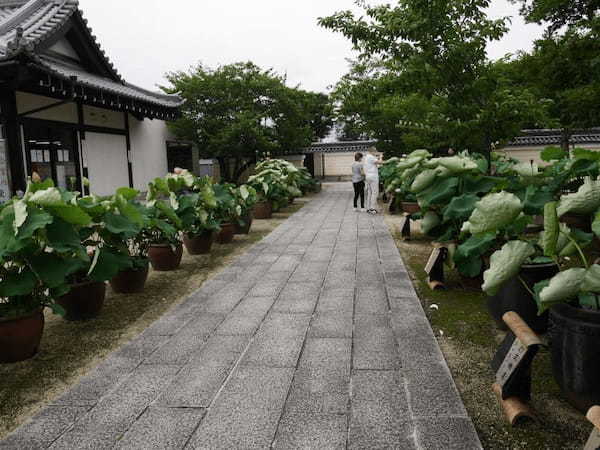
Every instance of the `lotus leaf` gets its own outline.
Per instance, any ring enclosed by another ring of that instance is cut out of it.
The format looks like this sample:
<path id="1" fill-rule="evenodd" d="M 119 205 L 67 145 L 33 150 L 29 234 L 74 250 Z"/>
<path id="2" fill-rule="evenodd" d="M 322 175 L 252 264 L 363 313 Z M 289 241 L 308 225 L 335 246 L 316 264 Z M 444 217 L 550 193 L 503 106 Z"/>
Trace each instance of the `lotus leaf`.
<path id="1" fill-rule="evenodd" d="M 470 194 L 465 194 L 458 197 L 454 197 L 444 210 L 444 221 L 453 220 L 460 220 L 462 221 L 468 219 L 472 213 L 479 199 L 476 195 Z"/>
<path id="2" fill-rule="evenodd" d="M 540 244 L 543 249 L 545 255 L 551 257 L 556 255 L 557 251 L 557 246 L 559 235 L 559 224 L 556 209 L 556 202 L 546 203 L 544 210 L 544 230 L 540 237 Z"/>
<path id="3" fill-rule="evenodd" d="M 587 272 L 582 286 L 582 290 L 588 292 L 597 293 L 595 294 L 600 294 L 600 265 L 595 264 L 590 267 Z"/>
<path id="4" fill-rule="evenodd" d="M 542 289 L 537 297 L 539 312 L 543 312 L 554 304 L 569 301 L 577 297 L 581 289 L 588 270 L 581 268 L 572 268 L 559 273 L 552 278 L 547 286 Z"/>
<path id="5" fill-rule="evenodd" d="M 504 283 L 514 277 L 518 274 L 523 263 L 530 257 L 535 254 L 535 248 L 530 244 L 523 241 L 509 241 L 503 246 L 501 250 L 497 251 L 491 256 L 490 263 L 490 268 L 484 272 L 484 282 L 482 289 L 490 296 L 496 295 Z"/>
<path id="6" fill-rule="evenodd" d="M 421 223 L 421 228 L 423 232 L 427 235 L 436 227 L 441 223 L 441 220 L 437 213 L 432 211 L 428 211 L 424 216 Z"/>
<path id="7" fill-rule="evenodd" d="M 558 216 L 560 217 L 567 213 L 571 213 L 588 215 L 593 213 L 600 208 L 600 181 L 587 177 L 582 185 L 576 193 L 563 195 L 560 200 L 557 209 Z"/>
<path id="8" fill-rule="evenodd" d="M 501 229 L 511 224 L 514 220 L 518 218 L 522 211 L 522 204 L 518 197 L 511 193 L 504 192 L 489 194 L 484 197 L 476 204 L 475 208 L 468 221 L 463 226 L 464 231 L 469 231 L 473 234 L 478 234 Z"/>
<path id="9" fill-rule="evenodd" d="M 434 169 L 428 169 L 423 171 L 417 175 L 412 184 L 410 190 L 414 193 L 418 193 L 422 191 L 430 186 L 435 182 L 437 175 L 437 171 Z"/>
<path id="10" fill-rule="evenodd" d="M 56 206 L 64 204 L 60 191 L 56 188 L 52 187 L 44 190 L 38 190 L 27 200 L 31 203 L 36 204 L 42 206 Z"/>

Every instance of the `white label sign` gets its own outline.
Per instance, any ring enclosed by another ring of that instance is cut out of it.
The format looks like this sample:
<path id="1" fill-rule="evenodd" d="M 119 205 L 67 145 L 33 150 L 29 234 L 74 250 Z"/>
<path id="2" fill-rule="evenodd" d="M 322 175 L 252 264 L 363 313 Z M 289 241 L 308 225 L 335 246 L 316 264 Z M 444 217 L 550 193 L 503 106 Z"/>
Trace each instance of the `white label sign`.
<path id="1" fill-rule="evenodd" d="M 9 200 L 11 196 L 10 187 L 10 173 L 8 157 L 6 139 L 0 139 L 0 203 L 5 202 Z"/>

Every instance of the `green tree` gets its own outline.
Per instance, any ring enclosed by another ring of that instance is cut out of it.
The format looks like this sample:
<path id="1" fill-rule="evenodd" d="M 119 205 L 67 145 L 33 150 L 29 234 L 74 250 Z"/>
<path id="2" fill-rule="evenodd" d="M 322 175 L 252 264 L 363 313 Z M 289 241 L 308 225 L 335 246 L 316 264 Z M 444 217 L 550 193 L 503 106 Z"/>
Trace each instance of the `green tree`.
<path id="1" fill-rule="evenodd" d="M 365 16 L 358 18 L 348 11 L 336 13 L 332 16 L 320 19 L 320 24 L 349 38 L 360 55 L 361 61 L 377 68 L 370 82 L 350 80 L 363 96 L 356 97 L 347 86 L 348 80 L 342 80 L 341 88 L 348 94 L 345 98 L 357 107 L 371 96 L 374 104 L 354 113 L 361 116 L 363 127 L 373 134 L 385 127 L 397 137 L 389 139 L 389 145 L 398 147 L 398 139 L 410 147 L 425 142 L 430 148 L 449 147 L 489 153 L 493 143 L 513 138 L 524 123 L 537 123 L 545 120 L 544 104 L 537 101 L 532 93 L 512 83 L 498 66 L 487 59 L 486 47 L 489 42 L 500 39 L 507 29 L 507 19 L 490 20 L 485 11 L 490 4 L 490 0 L 450 0 L 435 2 L 420 0 L 399 0 L 396 6 L 385 5 L 365 8 Z"/>
<path id="2" fill-rule="evenodd" d="M 600 0 L 512 0 L 512 2 L 521 5 L 521 14 L 525 17 L 528 22 L 543 24 L 547 24 L 549 33 L 556 32 L 565 26 L 571 26 L 575 25 L 582 26 L 591 27 L 594 21 L 596 21 L 600 10 Z"/>
<path id="3" fill-rule="evenodd" d="M 267 155 L 278 155 L 289 154 L 309 145 L 316 134 L 325 132 L 327 111 L 314 94 L 286 86 L 286 79 L 276 74 L 271 70 L 263 70 L 249 62 L 222 66 L 213 69 L 200 65 L 187 72 L 180 71 L 168 74 L 167 78 L 171 86 L 164 89 L 168 92 L 180 94 L 186 101 L 182 109 L 182 117 L 170 124 L 170 128 L 176 136 L 196 143 L 203 157 L 217 158 L 224 181 L 236 183 L 244 171 L 259 159 Z M 319 112 L 321 121 L 316 120 Z M 313 123 L 318 127 L 313 131 Z"/>

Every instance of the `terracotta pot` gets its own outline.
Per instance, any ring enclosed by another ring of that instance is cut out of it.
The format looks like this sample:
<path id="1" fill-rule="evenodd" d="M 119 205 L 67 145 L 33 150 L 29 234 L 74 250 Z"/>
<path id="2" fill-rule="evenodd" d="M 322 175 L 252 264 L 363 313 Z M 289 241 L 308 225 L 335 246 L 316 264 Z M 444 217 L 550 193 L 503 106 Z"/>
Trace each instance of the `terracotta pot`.
<path id="1" fill-rule="evenodd" d="M 271 202 L 258 202 L 254 207 L 253 215 L 255 219 L 269 219 L 272 217 L 273 209 Z"/>
<path id="2" fill-rule="evenodd" d="M 176 270 L 180 265 L 183 253 L 183 248 L 181 244 L 178 244 L 174 252 L 171 245 L 165 244 L 161 245 L 155 244 L 150 246 L 148 253 L 148 256 L 154 270 L 159 271 L 169 271 Z"/>
<path id="3" fill-rule="evenodd" d="M 44 324 L 44 316 L 42 310 L 38 310 L 32 314 L 17 318 L 9 319 L 4 319 L 0 318 L 0 363 L 13 363 L 25 360 L 34 356 L 38 351 L 43 332 Z"/>
<path id="4" fill-rule="evenodd" d="M 65 319 L 69 321 L 79 321 L 91 319 L 98 316 L 104 303 L 106 292 L 106 282 L 85 282 L 77 284 L 71 286 L 71 291 L 56 300 L 56 303 L 63 307 L 66 312 Z"/>
<path id="5" fill-rule="evenodd" d="M 252 223 L 252 219 L 253 220 L 251 215 L 248 216 L 241 219 L 244 223 L 244 225 L 243 226 L 239 224 L 235 224 L 235 234 L 242 234 L 246 235 L 249 234 Z"/>
<path id="6" fill-rule="evenodd" d="M 206 232 L 199 235 L 192 235 L 188 234 L 184 235 L 184 244 L 188 253 L 191 255 L 202 255 L 210 253 L 214 239 L 214 234 L 211 230 L 211 232 Z"/>
<path id="7" fill-rule="evenodd" d="M 128 269 L 120 272 L 110 280 L 110 284 L 114 292 L 127 294 L 132 293 L 139 293 L 143 291 L 149 272 L 149 265 L 147 261 L 145 267 L 134 269 Z"/>
<path id="8" fill-rule="evenodd" d="M 417 202 L 403 202 L 401 203 L 402 207 L 402 210 L 405 212 L 409 214 L 414 214 L 418 213 L 422 210 Z"/>
<path id="9" fill-rule="evenodd" d="M 232 242 L 234 238 L 235 232 L 235 226 L 231 223 L 221 224 L 221 230 L 217 236 L 217 242 L 220 244 L 228 244 Z"/>

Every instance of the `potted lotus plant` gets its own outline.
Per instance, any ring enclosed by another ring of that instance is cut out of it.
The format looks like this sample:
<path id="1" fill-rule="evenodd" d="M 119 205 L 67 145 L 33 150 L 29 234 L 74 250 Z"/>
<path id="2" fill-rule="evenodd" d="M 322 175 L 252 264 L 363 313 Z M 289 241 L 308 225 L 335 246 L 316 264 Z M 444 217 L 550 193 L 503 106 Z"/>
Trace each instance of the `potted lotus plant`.
<path id="1" fill-rule="evenodd" d="M 184 244 L 189 254 L 194 255 L 206 254 L 210 252 L 214 238 L 214 234 L 220 230 L 219 223 L 215 216 L 215 210 L 217 206 L 217 201 L 214 190 L 212 180 L 208 177 L 194 179 L 193 191 L 189 193 L 183 193 L 178 199 L 179 207 L 176 214 L 181 218 L 184 234 Z"/>
<path id="2" fill-rule="evenodd" d="M 233 241 L 235 233 L 235 224 L 241 219 L 242 209 L 236 198 L 235 191 L 235 186 L 231 184 L 215 184 L 214 189 L 217 205 L 215 211 L 215 216 L 220 223 L 220 231 L 217 236 L 217 242 L 221 244 L 228 244 Z"/>
<path id="3" fill-rule="evenodd" d="M 238 220 L 235 224 L 235 234 L 249 234 L 253 219 L 252 212 L 257 200 L 256 190 L 250 186 L 246 185 L 240 185 L 235 191 L 236 199 L 241 208 L 240 216 Z"/>
<path id="4" fill-rule="evenodd" d="M 54 301 L 69 291 L 68 277 L 83 268 L 88 260 L 85 249 L 81 243 L 76 228 L 91 223 L 91 218 L 73 202 L 74 196 L 55 187 L 50 179 L 43 182 L 30 181 L 22 199 L 15 198 L 0 206 L 0 363 L 20 361 L 32 357 L 39 349 L 44 323 L 43 308 L 48 307 L 58 314 L 64 314 L 64 309 Z"/>

